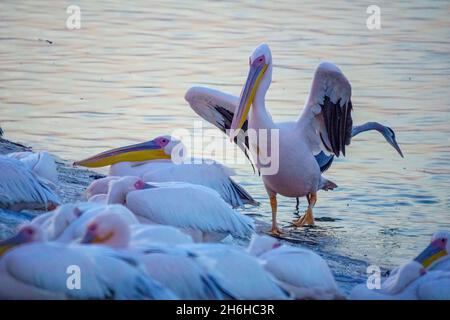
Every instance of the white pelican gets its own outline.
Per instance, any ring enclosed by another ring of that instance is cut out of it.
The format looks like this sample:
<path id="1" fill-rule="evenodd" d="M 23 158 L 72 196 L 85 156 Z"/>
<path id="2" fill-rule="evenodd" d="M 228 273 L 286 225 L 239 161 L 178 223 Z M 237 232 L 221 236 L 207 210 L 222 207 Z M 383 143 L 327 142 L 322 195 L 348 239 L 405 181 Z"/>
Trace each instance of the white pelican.
<path id="1" fill-rule="evenodd" d="M 368 289 L 366 284 L 356 286 L 350 293 L 350 299 L 355 300 L 450 300 L 450 272 L 446 271 L 433 271 L 420 274 L 410 274 L 410 276 L 415 276 L 415 279 L 410 282 L 401 283 L 392 289 L 381 285 L 381 289 Z"/>
<path id="2" fill-rule="evenodd" d="M 101 203 L 70 203 L 59 206 L 56 210 L 37 216 L 28 223 L 41 229 L 47 240 L 68 243 L 80 241 L 85 231 L 86 227 L 92 219 L 99 215 L 108 214 L 114 214 L 119 216 L 131 226 L 140 224 L 132 212 L 122 205 L 108 205 Z"/>
<path id="3" fill-rule="evenodd" d="M 198 261 L 206 268 L 211 271 L 215 281 L 231 298 L 240 300 L 244 299 L 261 300 L 271 299 L 276 300 L 293 299 L 292 295 L 278 284 L 275 278 L 262 267 L 260 261 L 243 250 L 237 247 L 223 244 L 194 244 L 178 246 L 180 248 L 186 250 L 191 254 L 199 257 Z"/>
<path id="4" fill-rule="evenodd" d="M 179 181 L 202 185 L 206 186 L 215 190 L 223 197 L 223 199 L 234 207 L 241 206 L 245 204 L 257 205 L 258 204 L 243 187 L 240 186 L 230 178 L 236 173 L 231 169 L 221 164 L 208 159 L 184 158 L 185 152 L 185 148 L 181 141 L 175 139 L 170 136 L 161 136 L 150 141 L 107 151 L 101 153 L 86 159 L 74 162 L 74 165 L 83 166 L 93 168 L 111 165 L 109 175 L 114 176 L 138 176 L 149 182 L 160 182 Z M 171 161 L 174 156 L 179 157 L 178 161 Z"/>
<path id="5" fill-rule="evenodd" d="M 263 263 L 264 268 L 274 276 L 282 287 L 288 291 L 294 294 L 296 299 L 316 299 L 320 300 L 329 299 L 341 299 L 342 297 L 330 269 L 324 259 L 310 250 L 304 248 L 282 245 L 277 239 L 267 236 L 254 236 L 248 248 L 249 253 L 259 258 Z"/>
<path id="6" fill-rule="evenodd" d="M 86 243 L 109 246 L 117 249 L 128 250 L 145 265 L 151 277 L 172 291 L 181 299 L 222 299 L 226 296 L 214 281 L 213 277 L 202 265 L 198 263 L 194 255 L 189 255 L 184 251 L 171 248 L 160 244 L 174 245 L 174 240 L 166 242 L 168 235 L 172 235 L 179 240 L 177 244 L 193 242 L 192 240 L 175 228 L 168 226 L 161 226 L 145 225 L 145 234 L 141 233 L 136 237 L 133 230 L 119 215 L 103 214 L 94 218 L 87 227 L 82 243 Z M 160 234 L 159 229 L 166 229 L 164 234 Z M 161 235 L 164 238 L 157 238 Z"/>
<path id="7" fill-rule="evenodd" d="M 250 218 L 238 213 L 229 207 L 216 191 L 204 186 L 180 182 L 152 183 L 146 183 L 138 177 L 124 177 L 111 183 L 107 199 L 108 204 L 123 204 L 135 214 L 140 222 L 170 225 L 182 229 L 192 235 L 195 241 L 205 242 L 218 241 L 229 235 L 240 238 L 249 238 L 253 232 L 253 223 Z"/>
<path id="8" fill-rule="evenodd" d="M 124 253 L 120 253 L 108 248 L 93 246 L 66 244 L 45 241 L 43 233 L 37 226 L 28 225 L 21 228 L 15 236 L 0 243 L 0 299 L 169 299 L 176 298 L 173 294 L 149 277 L 143 265 L 131 256 Z M 79 289 L 70 288 L 68 278 L 76 269 L 81 272 Z"/>
<path id="9" fill-rule="evenodd" d="M 64 228 L 61 228 L 57 235 L 53 237 L 49 237 L 52 233 L 46 233 L 48 239 L 59 242 L 70 243 L 80 241 L 85 233 L 86 227 L 90 222 L 91 220 L 100 215 L 107 214 L 113 214 L 119 216 L 131 226 L 139 224 L 139 222 L 133 213 L 124 206 L 120 205 L 112 205 L 84 203 L 79 203 L 75 206 L 72 204 L 64 205 L 63 208 L 67 206 L 68 207 L 62 210 L 67 213 L 64 216 L 72 217 L 74 214 L 78 217 L 74 219 L 70 219 L 69 223 L 58 225 L 65 225 Z M 63 220 L 68 221 L 68 219 L 59 218 L 56 216 L 56 220 Z M 72 213 L 70 212 L 72 208 Z"/>
<path id="10" fill-rule="evenodd" d="M 352 291 L 350 297 L 353 299 L 444 299 L 450 299 L 450 272 L 448 254 L 450 247 L 448 243 L 448 237 L 450 233 L 443 231 L 434 233 L 430 244 L 414 259 L 394 269 L 387 278 L 383 279 L 380 289 L 369 290 L 365 284 L 356 286 Z"/>
<path id="11" fill-rule="evenodd" d="M 24 151 L 22 152 L 16 152 L 7 154 L 7 156 L 15 159 L 19 160 L 26 165 L 28 169 L 32 170 L 34 173 L 38 175 L 40 179 L 50 183 L 54 186 L 56 186 L 58 179 L 57 167 L 54 159 L 48 152 L 44 151 L 38 152 Z"/>
<path id="12" fill-rule="evenodd" d="M 337 66 L 331 63 L 324 62 L 317 67 L 308 99 L 297 121 L 278 123 L 274 122 L 265 105 L 265 95 L 271 83 L 272 73 L 272 58 L 270 48 L 265 44 L 261 44 L 252 53 L 249 60 L 250 69 L 246 82 L 238 99 L 230 95 L 206 88 L 191 88 L 186 94 L 185 98 L 197 113 L 223 130 L 229 129 L 230 138 L 234 139 L 240 148 L 245 151 L 249 150 L 259 169 L 264 168 L 264 158 L 260 152 L 257 135 L 262 133 L 261 129 L 272 130 L 279 130 L 279 141 L 271 141 L 268 136 L 268 150 L 264 154 L 270 154 L 270 145 L 279 145 L 279 169 L 274 173 L 266 174 L 262 173 L 262 178 L 270 199 L 272 211 L 272 234 L 280 236 L 281 232 L 277 224 L 277 194 L 289 197 L 299 197 L 306 196 L 309 204 L 306 213 L 293 223 L 297 226 L 314 224 L 313 209 L 317 199 L 317 191 L 321 189 L 333 189 L 337 185 L 323 177 L 315 156 L 322 151 L 327 155 L 345 155 L 345 147 L 350 144 L 352 133 L 352 119 L 351 87 L 349 82 Z M 400 152 L 393 136 L 387 140 Z M 249 131 L 256 131 L 256 134 L 245 134 Z"/>
<path id="13" fill-rule="evenodd" d="M 75 204 L 65 204 L 60 206 L 55 210 L 36 216 L 29 224 L 39 227 L 44 233 L 47 240 L 55 240 L 62 235 L 68 226 L 80 217 L 81 212 Z"/>
<path id="14" fill-rule="evenodd" d="M 83 238 L 86 243 L 101 243 L 117 249 L 123 249 L 128 248 L 136 250 L 144 249 L 150 245 L 173 245 L 194 243 L 192 238 L 175 227 L 165 225 L 131 224 L 126 220 L 124 216 L 116 213 L 109 212 L 105 212 L 95 216 L 85 225 Z"/>
<path id="15" fill-rule="evenodd" d="M 6 156 L 0 156 L 0 208 L 8 209 L 14 211 L 20 211 L 25 209 L 34 210 L 53 210 L 60 202 L 59 198 L 53 190 L 47 180 L 42 178 L 30 169 L 22 161 Z"/>

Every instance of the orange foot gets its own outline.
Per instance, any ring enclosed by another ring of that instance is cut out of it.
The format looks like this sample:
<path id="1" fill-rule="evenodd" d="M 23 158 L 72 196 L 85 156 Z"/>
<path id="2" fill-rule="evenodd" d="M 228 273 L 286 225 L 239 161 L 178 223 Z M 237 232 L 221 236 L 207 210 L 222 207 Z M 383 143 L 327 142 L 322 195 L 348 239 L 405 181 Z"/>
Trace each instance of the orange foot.
<path id="1" fill-rule="evenodd" d="M 313 213 L 311 208 L 308 208 L 303 216 L 293 221 L 293 225 L 297 227 L 301 227 L 307 225 L 314 225 L 314 220 Z"/>

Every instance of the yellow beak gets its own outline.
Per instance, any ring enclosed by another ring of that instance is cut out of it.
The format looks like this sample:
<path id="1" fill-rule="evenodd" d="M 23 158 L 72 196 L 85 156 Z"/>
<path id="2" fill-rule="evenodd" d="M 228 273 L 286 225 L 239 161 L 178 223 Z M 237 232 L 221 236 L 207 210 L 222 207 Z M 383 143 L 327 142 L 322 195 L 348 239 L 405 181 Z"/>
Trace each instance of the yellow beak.
<path id="1" fill-rule="evenodd" d="M 147 142 L 114 149 L 107 151 L 101 153 L 83 160 L 74 162 L 75 165 L 93 168 L 111 165 L 122 162 L 137 162 L 161 159 L 171 159 L 170 153 L 168 154 L 153 140 Z"/>
<path id="2" fill-rule="evenodd" d="M 260 83 L 262 78 L 266 71 L 268 66 L 266 63 L 253 63 L 250 68 L 246 82 L 243 88 L 241 93 L 239 105 L 234 115 L 230 128 L 230 139 L 232 140 L 238 135 L 239 131 L 242 127 L 246 120 L 255 95 Z"/>
<path id="3" fill-rule="evenodd" d="M 443 257 L 448 255 L 448 253 L 444 247 L 438 242 L 440 241 L 432 241 L 429 246 L 422 251 L 414 260 L 422 264 L 424 268 L 427 268 L 436 261 Z"/>

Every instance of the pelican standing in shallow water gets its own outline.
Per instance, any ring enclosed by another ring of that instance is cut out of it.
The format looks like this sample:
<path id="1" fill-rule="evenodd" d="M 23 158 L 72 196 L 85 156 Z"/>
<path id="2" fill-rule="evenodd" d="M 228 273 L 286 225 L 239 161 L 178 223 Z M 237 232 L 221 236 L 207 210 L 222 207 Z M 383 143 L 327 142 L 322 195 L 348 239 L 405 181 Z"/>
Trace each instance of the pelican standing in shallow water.
<path id="1" fill-rule="evenodd" d="M 216 190 L 224 200 L 234 207 L 238 207 L 246 204 L 259 205 L 245 189 L 230 178 L 236 173 L 231 169 L 219 163 L 207 159 L 185 158 L 184 152 L 185 148 L 182 142 L 170 136 L 161 136 L 150 141 L 106 151 L 86 159 L 74 162 L 74 164 L 91 168 L 100 167 L 111 165 L 109 172 L 110 176 L 137 176 L 151 182 L 160 182 L 179 181 L 202 185 Z M 109 184 L 100 182 L 92 187 L 100 190 L 91 194 L 106 193 Z M 173 156 L 180 157 L 175 162 Z"/>
<path id="2" fill-rule="evenodd" d="M 270 48 L 265 44 L 261 44 L 252 53 L 249 60 L 250 70 L 239 99 L 212 89 L 194 87 L 187 92 L 185 97 L 195 111 L 204 118 L 217 126 L 223 131 L 229 130 L 230 136 L 246 154 L 249 150 L 255 160 L 259 170 L 262 166 L 259 156 L 257 136 L 253 135 L 246 136 L 245 130 L 252 129 L 258 133 L 261 129 L 272 130 L 279 130 L 279 141 L 269 141 L 268 145 L 279 144 L 279 170 L 273 174 L 262 174 L 262 178 L 269 197 L 272 211 L 272 224 L 271 233 L 275 235 L 282 234 L 277 224 L 277 194 L 289 197 L 307 197 L 308 207 L 304 215 L 294 222 L 294 226 L 314 225 L 313 208 L 317 200 L 317 191 L 321 189 L 330 190 L 337 185 L 321 176 L 321 166 L 315 156 L 323 152 L 326 157 L 345 155 L 345 147 L 350 144 L 353 129 L 351 113 L 352 109 L 350 84 L 339 68 L 331 63 L 324 62 L 317 67 L 308 99 L 297 121 L 275 123 L 266 109 L 265 102 L 265 95 L 271 83 L 272 75 L 272 60 Z M 400 152 L 394 136 L 389 142 Z M 328 158 L 328 168 L 333 158 Z"/>

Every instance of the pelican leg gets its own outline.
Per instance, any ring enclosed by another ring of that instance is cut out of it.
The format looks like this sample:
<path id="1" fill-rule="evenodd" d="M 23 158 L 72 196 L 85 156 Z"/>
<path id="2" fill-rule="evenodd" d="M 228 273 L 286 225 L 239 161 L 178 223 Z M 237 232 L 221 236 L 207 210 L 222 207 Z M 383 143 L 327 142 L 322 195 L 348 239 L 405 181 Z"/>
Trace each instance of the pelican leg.
<path id="1" fill-rule="evenodd" d="M 314 223 L 313 208 L 316 203 L 317 199 L 317 192 L 313 192 L 309 194 L 306 197 L 308 201 L 308 207 L 306 211 L 305 210 L 305 214 L 298 219 L 293 221 L 294 226 L 299 227 L 301 227 L 307 225 L 314 225 Z"/>
<path id="2" fill-rule="evenodd" d="M 296 202 L 295 213 L 297 213 L 298 215 L 299 209 L 300 202 L 298 197 L 296 198 Z"/>
<path id="3" fill-rule="evenodd" d="M 278 227 L 276 215 L 277 215 L 277 202 L 276 195 L 271 195 L 270 198 L 270 202 L 272 213 L 272 221 L 271 234 L 275 236 L 281 236 L 282 232 Z"/>

